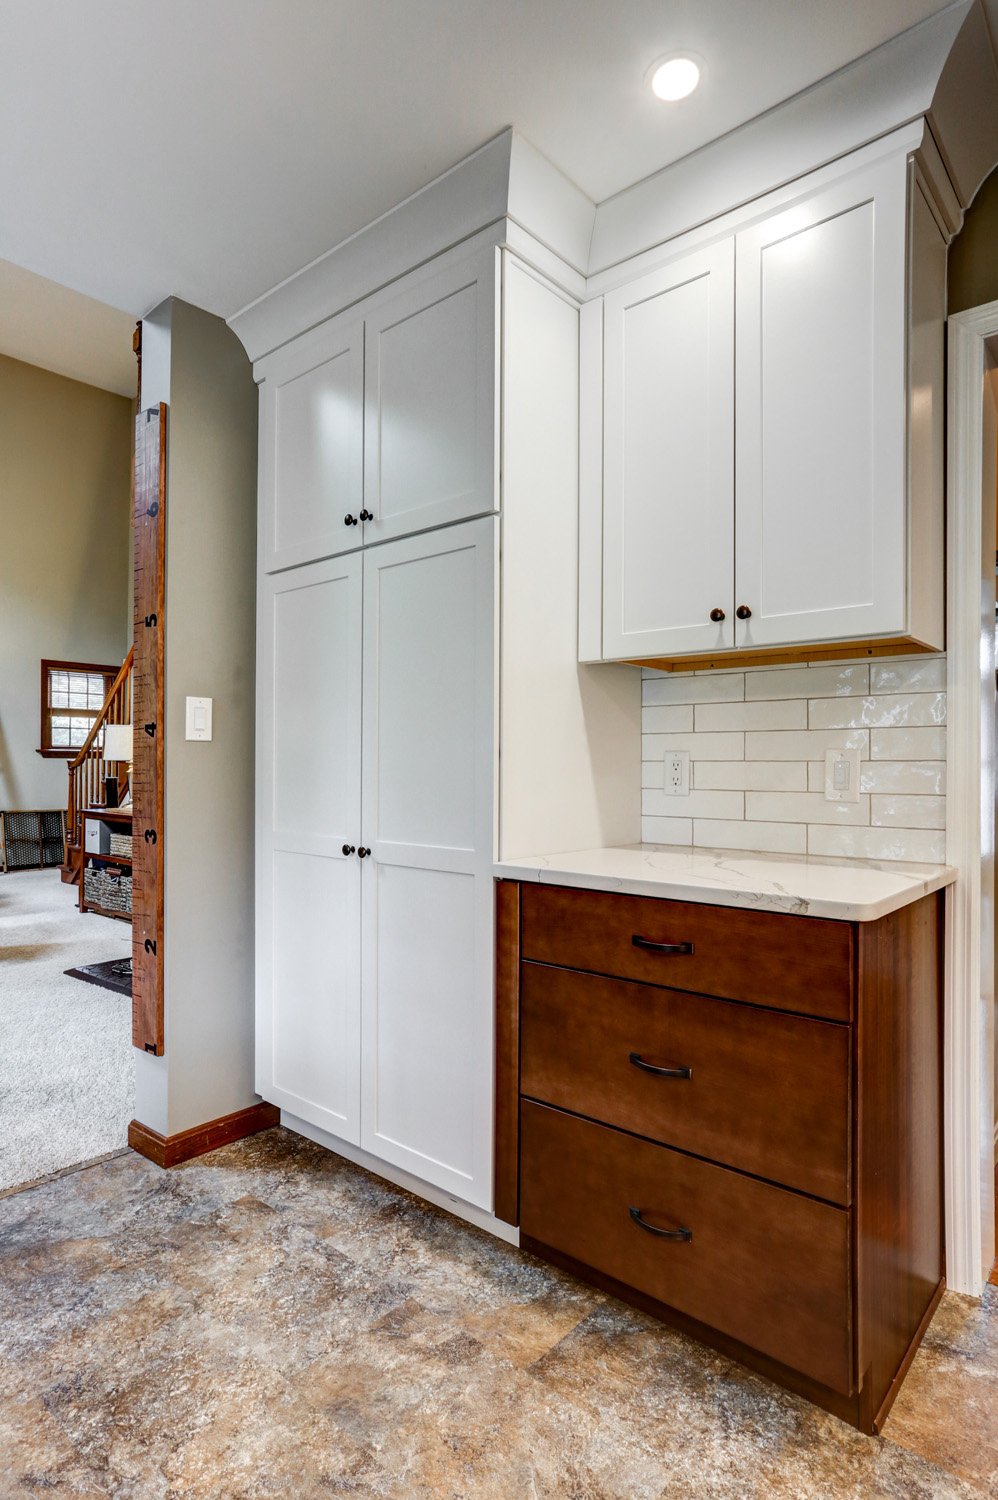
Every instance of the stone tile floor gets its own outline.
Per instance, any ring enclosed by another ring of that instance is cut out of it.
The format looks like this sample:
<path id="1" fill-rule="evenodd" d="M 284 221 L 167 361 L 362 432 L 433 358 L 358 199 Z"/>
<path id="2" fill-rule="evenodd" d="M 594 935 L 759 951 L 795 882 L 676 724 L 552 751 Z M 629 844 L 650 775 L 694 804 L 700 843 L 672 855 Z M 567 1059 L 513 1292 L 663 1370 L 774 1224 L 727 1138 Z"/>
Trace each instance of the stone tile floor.
<path id="1" fill-rule="evenodd" d="M 697 1497 L 967 1499 L 998 1494 L 998 1288 L 982 1303 L 946 1296 L 881 1439 L 869 1439 L 682 1336 L 430 1207 L 280 1128 L 165 1173 L 131 1152 L 0 1199 L 0 1496 L 134 1497 L 138 1500 L 255 1500 L 259 1497 L 382 1497 L 386 1500 L 652 1500 Z"/>

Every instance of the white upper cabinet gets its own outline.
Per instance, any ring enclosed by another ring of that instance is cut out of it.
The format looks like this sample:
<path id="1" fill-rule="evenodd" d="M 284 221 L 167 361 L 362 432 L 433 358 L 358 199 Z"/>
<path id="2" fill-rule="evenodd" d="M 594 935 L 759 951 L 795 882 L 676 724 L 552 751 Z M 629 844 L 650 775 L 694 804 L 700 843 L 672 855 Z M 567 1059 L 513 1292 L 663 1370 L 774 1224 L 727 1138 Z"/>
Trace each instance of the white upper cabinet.
<path id="1" fill-rule="evenodd" d="M 729 216 L 714 241 L 679 254 L 663 268 L 606 290 L 600 338 L 597 311 L 584 315 L 580 508 L 580 655 L 583 660 L 723 660 L 728 653 L 885 643 L 940 649 L 944 645 L 942 431 L 945 241 L 923 189 L 918 167 L 904 150 L 878 147 Z"/>
<path id="2" fill-rule="evenodd" d="M 363 381 L 364 361 L 362 321 L 350 316 L 334 318 L 270 356 L 257 370 L 264 375 L 261 390 L 260 469 L 260 530 L 261 564 L 268 572 L 357 548 L 361 539 L 360 513 L 363 508 Z"/>
<path id="3" fill-rule="evenodd" d="M 413 273 L 391 299 L 374 305 L 366 314 L 365 507 L 372 518 L 365 527 L 365 540 L 379 541 L 493 511 L 497 508 L 497 329 L 499 288 L 498 251 L 490 249 L 440 271 Z"/>
<path id="4" fill-rule="evenodd" d="M 623 657 L 730 648 L 734 642 L 733 610 L 734 482 L 733 466 L 734 246 L 730 239 L 690 255 L 607 295 L 604 310 L 604 550 L 603 643 L 606 656 Z"/>
<path id="5" fill-rule="evenodd" d="M 736 644 L 740 649 L 906 633 L 906 169 L 896 158 L 856 174 L 737 235 L 737 411 Z"/>

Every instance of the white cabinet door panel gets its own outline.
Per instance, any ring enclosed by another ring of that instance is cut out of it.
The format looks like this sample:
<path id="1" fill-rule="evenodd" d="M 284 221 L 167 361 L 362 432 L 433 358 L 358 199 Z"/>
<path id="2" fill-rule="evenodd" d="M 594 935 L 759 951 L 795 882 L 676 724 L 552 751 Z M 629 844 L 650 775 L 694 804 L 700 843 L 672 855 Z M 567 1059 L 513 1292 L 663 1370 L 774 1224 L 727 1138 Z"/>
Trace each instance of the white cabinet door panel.
<path id="1" fill-rule="evenodd" d="M 397 296 L 366 313 L 366 399 L 365 500 L 373 519 L 365 524 L 365 540 L 381 541 L 495 510 L 497 503 L 497 383 L 496 338 L 498 286 L 497 251 L 491 250 L 433 275 L 415 273 Z"/>
<path id="2" fill-rule="evenodd" d="M 892 161 L 864 170 L 737 235 L 737 605 L 751 609 L 751 617 L 736 624 L 739 648 L 875 636 L 905 630 L 905 163 Z"/>
<path id="3" fill-rule="evenodd" d="M 478 1206 L 490 1207 L 492 1190 L 492 883 L 494 783 L 494 695 L 496 520 L 490 518 L 372 548 L 365 553 L 363 842 L 372 850 L 363 872 L 363 1016 L 362 1147 Z"/>
<path id="4" fill-rule="evenodd" d="M 259 616 L 257 912 L 258 977 L 257 1088 L 265 1098 L 347 1140 L 359 1142 L 360 994 L 360 868 L 356 856 L 343 854 L 343 845 L 358 845 L 361 819 L 361 650 L 363 566 L 359 553 L 262 579 Z"/>
<path id="5" fill-rule="evenodd" d="M 262 566 L 268 571 L 301 564 L 359 547 L 363 526 L 346 524 L 346 516 L 358 517 L 363 505 L 363 323 L 356 319 L 335 318 L 262 362 L 260 464 Z"/>
<path id="6" fill-rule="evenodd" d="M 604 588 L 603 657 L 608 659 L 727 649 L 733 645 L 733 274 L 733 243 L 729 240 L 690 255 L 607 295 L 604 308 L 604 501 L 603 524 Z M 723 610 L 723 621 L 711 621 L 711 610 Z"/>

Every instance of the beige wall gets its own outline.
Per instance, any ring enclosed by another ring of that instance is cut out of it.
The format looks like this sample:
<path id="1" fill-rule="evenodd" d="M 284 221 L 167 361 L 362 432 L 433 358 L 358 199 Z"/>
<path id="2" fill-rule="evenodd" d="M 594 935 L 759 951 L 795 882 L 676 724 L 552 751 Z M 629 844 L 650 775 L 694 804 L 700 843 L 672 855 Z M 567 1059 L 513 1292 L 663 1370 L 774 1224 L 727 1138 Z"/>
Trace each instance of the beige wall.
<path id="1" fill-rule="evenodd" d="M 66 761 L 39 756 L 40 662 L 43 657 L 120 664 L 128 645 L 129 528 L 132 409 L 128 399 L 0 355 L 0 809 L 60 808 L 66 804 Z"/>
<path id="2" fill-rule="evenodd" d="M 948 272 L 948 310 L 951 314 L 998 300 L 998 167 L 981 186 L 967 214 L 962 229 L 950 246 Z"/>

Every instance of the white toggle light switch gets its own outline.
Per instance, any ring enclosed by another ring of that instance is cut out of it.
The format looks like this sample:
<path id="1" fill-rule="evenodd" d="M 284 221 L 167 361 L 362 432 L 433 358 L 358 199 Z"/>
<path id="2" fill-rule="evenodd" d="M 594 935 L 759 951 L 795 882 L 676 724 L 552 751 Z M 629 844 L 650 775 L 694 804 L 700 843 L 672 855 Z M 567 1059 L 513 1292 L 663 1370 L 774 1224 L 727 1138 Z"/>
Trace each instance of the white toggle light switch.
<path id="1" fill-rule="evenodd" d="M 858 802 L 860 793 L 860 751 L 851 749 L 830 750 L 826 751 L 825 764 L 825 800 L 844 802 Z"/>
<path id="2" fill-rule="evenodd" d="M 186 697 L 186 739 L 190 741 L 210 741 L 212 737 L 212 699 L 205 697 Z"/>

